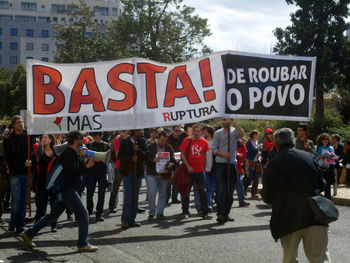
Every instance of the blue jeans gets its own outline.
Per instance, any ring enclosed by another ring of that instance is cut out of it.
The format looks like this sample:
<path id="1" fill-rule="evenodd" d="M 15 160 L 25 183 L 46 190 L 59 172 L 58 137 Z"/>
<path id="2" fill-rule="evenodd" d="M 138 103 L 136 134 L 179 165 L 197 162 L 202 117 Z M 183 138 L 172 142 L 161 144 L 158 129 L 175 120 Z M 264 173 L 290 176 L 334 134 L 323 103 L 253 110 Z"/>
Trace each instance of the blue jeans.
<path id="1" fill-rule="evenodd" d="M 11 203 L 12 208 L 11 213 L 11 217 L 9 223 L 9 228 L 15 228 L 18 230 L 24 229 L 25 225 L 26 208 L 28 203 L 28 174 L 22 175 L 12 175 L 10 176 L 11 198 L 12 196 Z"/>
<path id="2" fill-rule="evenodd" d="M 138 201 L 139 193 L 141 185 L 141 177 L 137 177 L 137 192 L 135 196 L 134 191 L 134 186 L 135 182 L 134 177 L 134 173 L 130 172 L 127 176 L 123 176 L 123 185 L 124 189 L 123 194 L 123 206 L 122 217 L 121 219 L 122 223 L 134 223 L 137 215 L 138 207 Z M 135 199 L 136 196 L 136 201 Z"/>
<path id="3" fill-rule="evenodd" d="M 88 239 L 88 232 L 89 218 L 88 213 L 79 195 L 73 188 L 70 192 L 64 194 L 62 201 L 56 200 L 51 211 L 43 217 L 36 223 L 26 230 L 25 232 L 28 236 L 28 237 L 32 238 L 43 228 L 58 219 L 60 215 L 64 212 L 65 208 L 71 209 L 74 213 L 79 222 L 79 233 L 77 245 L 78 248 L 84 247 L 89 244 Z"/>
<path id="4" fill-rule="evenodd" d="M 215 187 L 215 176 L 213 176 L 212 172 L 205 172 L 206 193 L 207 193 L 208 201 L 208 206 L 211 207 L 213 206 L 213 195 Z"/>
<path id="5" fill-rule="evenodd" d="M 238 174 L 237 177 L 237 181 L 235 187 L 236 189 L 239 202 L 240 203 L 241 203 L 245 200 L 244 187 L 242 183 L 242 174 Z"/>
<path id="6" fill-rule="evenodd" d="M 147 181 L 148 205 L 149 203 L 149 215 L 163 215 L 164 209 L 166 204 L 167 196 L 167 189 L 169 181 L 168 179 L 164 179 L 158 176 L 158 177 L 152 175 L 148 175 L 146 179 Z M 156 196 L 158 192 L 158 196 L 157 209 L 156 206 Z"/>
<path id="7" fill-rule="evenodd" d="M 87 193 L 86 197 L 87 209 L 90 215 L 92 214 L 94 205 L 93 202 L 93 197 L 95 190 L 97 182 L 98 184 L 98 199 L 96 209 L 96 215 L 97 217 L 102 215 L 103 211 L 103 207 L 105 198 L 105 194 L 108 182 L 107 181 L 106 177 L 106 173 L 102 173 L 102 174 L 95 171 L 91 171 L 87 170 L 86 184 L 87 188 Z"/>
<path id="8" fill-rule="evenodd" d="M 230 212 L 233 201 L 233 193 L 237 178 L 237 174 L 236 165 L 232 164 L 230 166 L 230 184 L 231 185 L 227 186 L 227 173 L 228 163 L 216 163 L 216 176 L 215 174 L 216 181 L 216 191 L 217 211 L 217 215 L 228 216 Z"/>

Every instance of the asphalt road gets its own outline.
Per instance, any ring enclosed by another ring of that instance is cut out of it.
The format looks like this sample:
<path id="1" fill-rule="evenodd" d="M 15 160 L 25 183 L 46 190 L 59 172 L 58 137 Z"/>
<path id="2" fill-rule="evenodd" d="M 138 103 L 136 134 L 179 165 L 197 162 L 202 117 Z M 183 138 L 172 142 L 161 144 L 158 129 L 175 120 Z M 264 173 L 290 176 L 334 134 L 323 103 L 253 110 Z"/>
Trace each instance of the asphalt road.
<path id="1" fill-rule="evenodd" d="M 269 223 L 271 209 L 260 200 L 247 200 L 252 204 L 247 208 L 238 208 L 238 202 L 234 202 L 230 215 L 236 220 L 219 226 L 216 222 L 215 217 L 211 220 L 203 220 L 197 215 L 192 201 L 190 210 L 191 214 L 190 218 L 185 220 L 179 220 L 178 217 L 181 212 L 181 204 L 168 206 L 165 210 L 166 219 L 162 221 L 147 221 L 148 212 L 138 215 L 137 221 L 141 223 L 142 227 L 122 230 L 120 226 L 121 209 L 120 205 L 116 214 L 110 214 L 106 209 L 105 216 L 105 221 L 96 223 L 95 216 L 90 217 L 89 234 L 89 241 L 100 248 L 96 253 L 80 253 L 76 252 L 77 227 L 75 222 L 67 222 L 65 213 L 61 216 L 57 233 L 51 233 L 49 227 L 42 230 L 38 236 L 34 238 L 37 248 L 33 250 L 28 249 L 19 238 L 6 232 L 7 226 L 0 227 L 0 262 L 88 262 L 182 262 L 224 262 L 249 263 L 254 262 L 265 263 L 281 262 L 282 252 L 280 242 L 275 243 L 270 234 Z M 350 263 L 349 255 L 350 233 L 349 227 L 350 207 L 338 206 L 340 213 L 340 219 L 330 225 L 329 246 L 332 262 Z M 145 198 L 145 188 L 142 188 L 141 201 L 141 207 L 148 208 Z M 307 262 L 301 244 L 299 250 L 300 262 Z M 110 195 L 107 191 L 105 204 L 107 204 Z M 3 218 L 8 219 L 10 214 L 5 214 Z M 85 203 L 85 194 L 83 198 Z"/>

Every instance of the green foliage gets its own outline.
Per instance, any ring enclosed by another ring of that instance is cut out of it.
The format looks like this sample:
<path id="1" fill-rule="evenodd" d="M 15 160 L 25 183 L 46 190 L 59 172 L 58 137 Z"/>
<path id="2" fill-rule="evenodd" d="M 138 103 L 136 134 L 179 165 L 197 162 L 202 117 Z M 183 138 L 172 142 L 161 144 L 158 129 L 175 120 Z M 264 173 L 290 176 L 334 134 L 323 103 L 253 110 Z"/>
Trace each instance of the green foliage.
<path id="1" fill-rule="evenodd" d="M 67 26 L 62 24 L 55 27 L 56 43 L 59 48 L 55 55 L 55 62 L 62 63 L 92 62 L 104 59 L 104 53 L 105 41 L 103 38 L 104 27 L 100 23 L 93 20 L 93 10 L 87 3 L 82 0 L 80 0 L 79 5 L 72 3 L 69 5 L 72 9 L 72 13 L 68 17 L 74 21 L 72 25 Z M 87 35 L 86 32 L 92 33 Z"/>
<path id="2" fill-rule="evenodd" d="M 13 71 L 5 67 L 0 67 L 0 90 L 1 94 L 0 99 L 0 116 L 11 116 L 15 114 L 19 114 L 21 109 L 26 109 L 26 72 L 23 64 L 19 64 Z"/>
<path id="3" fill-rule="evenodd" d="M 342 81 L 339 72 L 346 59 L 344 47 L 346 42 L 344 31 L 348 28 L 345 19 L 349 14 L 349 6 L 350 0 L 285 0 L 289 4 L 294 4 L 299 8 L 296 12 L 291 14 L 291 19 L 292 25 L 283 29 L 279 27 L 275 29 L 274 33 L 278 41 L 274 48 L 274 53 L 283 54 L 305 56 L 317 56 L 316 77 L 317 88 L 316 97 L 316 119 L 322 123 L 324 119 L 324 109 L 323 92 L 331 89 Z"/>

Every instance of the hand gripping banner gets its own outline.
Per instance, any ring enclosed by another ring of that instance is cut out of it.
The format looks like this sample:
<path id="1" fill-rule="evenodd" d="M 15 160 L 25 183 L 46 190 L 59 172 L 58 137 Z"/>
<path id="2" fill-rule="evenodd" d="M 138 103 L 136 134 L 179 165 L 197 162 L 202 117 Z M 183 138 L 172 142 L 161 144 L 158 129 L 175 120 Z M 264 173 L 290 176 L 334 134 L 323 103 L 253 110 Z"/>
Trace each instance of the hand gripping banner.
<path id="1" fill-rule="evenodd" d="M 275 56 L 261 55 L 229 51 L 222 51 L 200 58 L 177 64 L 164 64 L 141 58 L 131 58 L 113 61 L 79 64 L 55 64 L 32 60 L 27 60 L 27 126 L 29 134 L 56 133 L 64 133 L 71 130 L 90 131 L 106 131 L 155 127 L 202 121 L 217 117 L 306 121 L 310 120 L 315 73 L 316 58 L 308 57 Z"/>

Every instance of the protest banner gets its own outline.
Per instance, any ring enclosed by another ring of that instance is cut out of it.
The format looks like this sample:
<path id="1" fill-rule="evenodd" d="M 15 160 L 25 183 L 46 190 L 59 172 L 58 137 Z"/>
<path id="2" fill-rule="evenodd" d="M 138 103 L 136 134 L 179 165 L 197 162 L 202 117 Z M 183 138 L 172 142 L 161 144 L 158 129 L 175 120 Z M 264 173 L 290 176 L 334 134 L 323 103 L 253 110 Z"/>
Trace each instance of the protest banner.
<path id="1" fill-rule="evenodd" d="M 155 127 L 202 121 L 217 117 L 224 117 L 254 119 L 270 119 L 304 121 L 310 121 L 315 71 L 316 58 L 260 55 L 230 51 L 222 51 L 200 58 L 177 64 L 164 64 L 140 58 L 131 58 L 113 61 L 79 64 L 55 64 L 32 60 L 27 60 L 27 126 L 29 134 L 62 133 L 77 129 L 85 132 L 94 131 L 104 131 Z"/>

